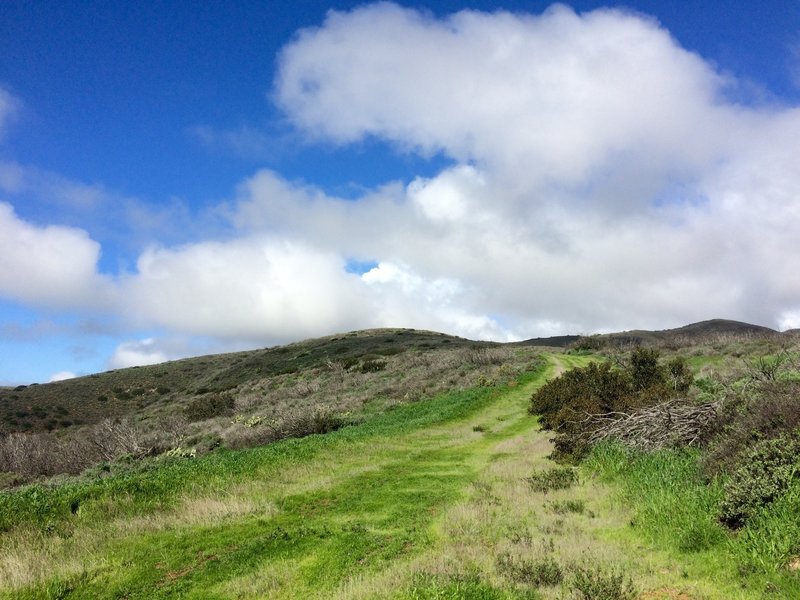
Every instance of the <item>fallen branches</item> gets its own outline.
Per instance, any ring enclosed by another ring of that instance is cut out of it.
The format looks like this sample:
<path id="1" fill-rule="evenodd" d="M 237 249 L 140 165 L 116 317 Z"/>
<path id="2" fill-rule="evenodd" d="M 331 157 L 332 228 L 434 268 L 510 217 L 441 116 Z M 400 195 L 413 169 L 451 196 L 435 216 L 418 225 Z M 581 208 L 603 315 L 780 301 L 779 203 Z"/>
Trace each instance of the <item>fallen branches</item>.
<path id="1" fill-rule="evenodd" d="M 589 446 L 608 440 L 615 440 L 633 449 L 646 451 L 687 446 L 696 446 L 706 439 L 719 415 L 721 401 L 699 404 L 691 404 L 682 399 L 674 399 L 654 406 L 643 408 L 630 413 L 616 412 L 590 415 L 580 422 L 580 440 Z"/>

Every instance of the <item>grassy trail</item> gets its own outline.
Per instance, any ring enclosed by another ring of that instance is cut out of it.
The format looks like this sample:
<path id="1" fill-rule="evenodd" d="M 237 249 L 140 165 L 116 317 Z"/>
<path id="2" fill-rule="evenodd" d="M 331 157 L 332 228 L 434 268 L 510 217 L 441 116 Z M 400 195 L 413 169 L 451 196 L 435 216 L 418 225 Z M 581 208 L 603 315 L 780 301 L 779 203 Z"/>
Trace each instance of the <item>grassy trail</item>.
<path id="1" fill-rule="evenodd" d="M 424 403 L 389 418 L 384 432 L 379 424 L 367 435 L 358 428 L 292 442 L 289 450 L 301 458 L 267 464 L 263 458 L 250 473 L 228 478 L 216 471 L 210 482 L 199 481 L 182 492 L 173 509 L 86 523 L 69 530 L 7 537 L 0 552 L 0 572 L 17 578 L 12 584 L 0 580 L 0 596 L 12 598 L 420 598 L 514 598 L 531 589 L 518 570 L 501 567 L 529 557 L 552 558 L 565 565 L 590 563 L 622 568 L 647 590 L 685 595 L 651 595 L 646 598 L 735 598 L 716 591 L 721 584 L 698 572 L 699 582 L 688 586 L 686 568 L 671 558 L 643 548 L 623 531 L 631 516 L 613 502 L 610 490 L 588 479 L 578 487 L 546 494 L 533 492 L 525 480 L 532 472 L 550 468 L 548 434 L 538 431 L 536 420 L 526 413 L 531 393 L 551 376 L 588 362 L 588 358 L 553 354 L 547 369 L 508 388 L 479 390 L 464 401 L 464 409 L 445 418 L 413 423 Z M 535 597 L 556 598 L 568 591 L 565 584 L 539 589 Z M 582 510 L 565 510 L 567 500 L 579 502 Z M 450 401 L 444 398 L 430 401 L 431 410 Z"/>

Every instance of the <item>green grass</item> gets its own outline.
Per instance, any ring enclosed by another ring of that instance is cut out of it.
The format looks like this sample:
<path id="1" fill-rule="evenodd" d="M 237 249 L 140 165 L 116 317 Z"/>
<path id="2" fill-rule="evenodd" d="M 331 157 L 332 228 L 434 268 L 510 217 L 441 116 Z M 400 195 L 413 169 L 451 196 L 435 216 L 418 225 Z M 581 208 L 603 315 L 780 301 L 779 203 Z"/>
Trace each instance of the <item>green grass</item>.
<path id="1" fill-rule="evenodd" d="M 380 571 L 395 561 L 419 554 L 434 543 L 433 524 L 445 507 L 457 501 L 475 476 L 474 454 L 490 442 L 479 432 L 467 443 L 452 435 L 453 428 L 468 428 L 475 413 L 490 411 L 504 392 L 496 388 L 479 388 L 400 407 L 368 422 L 326 435 L 286 441 L 262 448 L 236 452 L 221 451 L 196 459 L 154 461 L 133 465 L 109 476 L 50 488 L 35 486 L 0 495 L 0 524 L 9 539 L 23 541 L 44 557 L 49 555 L 40 545 L 75 546 L 83 552 L 80 566 L 61 565 L 61 571 L 13 592 L 15 598 L 59 597 L 69 590 L 70 598 L 126 597 L 131 598 L 191 597 L 204 598 L 231 597 L 231 590 L 253 587 L 266 595 L 266 588 L 252 583 L 282 564 L 293 564 L 289 597 L 308 597 L 334 589 L 352 576 Z M 273 507 L 265 515 L 252 510 L 199 525 L 188 525 L 175 518 L 168 527 L 152 526 L 174 510 L 178 515 L 185 500 L 198 497 L 224 498 L 242 491 Z M 517 421 L 504 422 L 492 435 L 501 439 L 503 426 L 511 436 L 519 427 Z M 520 380 L 524 387 L 541 374 L 529 373 Z M 142 531 L 130 530 L 128 524 L 139 519 Z M 265 581 L 277 581 L 273 574 Z"/>
<path id="2" fill-rule="evenodd" d="M 629 598 L 666 590 L 698 599 L 800 597 L 797 576 L 786 568 L 800 551 L 800 489 L 793 488 L 734 537 L 715 523 L 722 489 L 701 479 L 695 452 L 661 452 L 646 456 L 630 454 L 614 446 L 601 446 L 579 470 L 559 468 L 546 458 L 553 449 L 526 410 L 532 392 L 557 373 L 596 360 L 589 356 L 552 354 L 544 364 L 506 385 L 473 388 L 371 412 L 367 421 L 333 432 L 241 451 L 220 450 L 194 459 L 161 459 L 114 464 L 56 486 L 37 485 L 0 494 L 0 598 L 297 598 L 500 599 Z M 543 484 L 532 488 L 531 474 Z"/>
<path id="3" fill-rule="evenodd" d="M 164 461 L 153 460 L 113 466 L 120 472 L 106 476 L 49 487 L 33 485 L 14 491 L 0 493 L 0 531 L 23 525 L 51 527 L 57 522 L 72 520 L 76 502 L 80 510 L 80 518 L 91 520 L 109 512 L 109 501 L 113 502 L 113 514 L 123 516 L 142 514 L 170 507 L 178 496 L 189 488 L 195 491 L 234 484 L 238 479 L 272 475 L 292 464 L 309 460 L 321 452 L 345 445 L 352 445 L 375 436 L 392 436 L 430 425 L 464 417 L 478 410 L 490 401 L 495 391 L 488 387 L 464 392 L 444 395 L 423 403 L 399 407 L 364 424 L 325 435 L 283 441 L 264 447 L 240 451 L 219 451 L 193 460 L 179 459 Z"/>
<path id="4" fill-rule="evenodd" d="M 584 469 L 617 486 L 621 497 L 634 513 L 630 523 L 633 534 L 649 542 L 651 548 L 664 549 L 681 560 L 697 576 L 736 583 L 743 597 L 759 597 L 767 593 L 786 598 L 800 597 L 800 577 L 787 567 L 800 553 L 800 485 L 796 485 L 781 500 L 763 509 L 754 521 L 735 534 L 727 530 L 718 522 L 723 495 L 723 482 L 718 479 L 708 482 L 701 477 L 698 462 L 699 453 L 695 451 L 661 451 L 650 454 L 633 453 L 614 445 L 601 445 L 594 450 L 584 465 Z"/>

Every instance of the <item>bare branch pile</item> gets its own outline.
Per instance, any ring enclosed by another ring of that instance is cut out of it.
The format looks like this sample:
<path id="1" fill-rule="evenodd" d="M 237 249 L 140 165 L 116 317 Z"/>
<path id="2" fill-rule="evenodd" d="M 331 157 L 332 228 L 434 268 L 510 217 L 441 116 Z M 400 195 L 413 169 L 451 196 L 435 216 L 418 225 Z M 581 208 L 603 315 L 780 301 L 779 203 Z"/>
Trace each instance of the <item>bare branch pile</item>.
<path id="1" fill-rule="evenodd" d="M 713 429 L 721 408 L 721 401 L 699 404 L 692 404 L 682 399 L 674 399 L 654 406 L 643 408 L 630 413 L 616 412 L 589 415 L 581 423 L 582 441 L 590 446 L 606 440 L 615 440 L 635 450 L 647 451 L 688 446 L 697 446 L 705 440 Z"/>

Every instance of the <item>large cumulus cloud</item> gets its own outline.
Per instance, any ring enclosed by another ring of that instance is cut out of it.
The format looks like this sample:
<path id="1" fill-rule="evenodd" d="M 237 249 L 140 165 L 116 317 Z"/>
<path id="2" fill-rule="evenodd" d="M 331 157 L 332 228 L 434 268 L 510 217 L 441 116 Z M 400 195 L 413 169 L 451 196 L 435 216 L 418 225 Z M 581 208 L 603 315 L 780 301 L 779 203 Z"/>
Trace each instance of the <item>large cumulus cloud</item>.
<path id="1" fill-rule="evenodd" d="M 373 136 L 387 141 L 401 151 L 444 156 L 450 163 L 434 176 L 387 183 L 354 199 L 334 198 L 313 184 L 288 181 L 273 171 L 260 170 L 239 185 L 231 200 L 211 211 L 224 223 L 224 235 L 199 235 L 181 245 L 151 245 L 141 252 L 134 268 L 114 279 L 112 293 L 96 269 L 99 246 L 79 229 L 34 226 L 18 219 L 7 205 L 0 205 L 1 238 L 0 293 L 35 302 L 90 305 L 86 290 L 102 291 L 134 328 L 155 328 L 164 334 L 271 343 L 362 327 L 406 326 L 436 329 L 476 338 L 510 339 L 552 334 L 643 327 L 670 327 L 710 317 L 736 318 L 776 327 L 800 326 L 800 281 L 793 269 L 800 261 L 800 154 L 800 108 L 742 102 L 737 81 L 682 47 L 653 19 L 615 9 L 580 14 L 559 5 L 540 15 L 464 11 L 442 19 L 415 10 L 382 3 L 330 14 L 320 26 L 300 32 L 283 50 L 272 95 L 293 125 L 310 139 L 344 146 Z M 120 347 L 113 365 L 173 356 L 150 337 Z"/>
<path id="2" fill-rule="evenodd" d="M 479 305 L 482 312 L 506 314 L 521 334 L 531 333 L 528 324 L 543 320 L 586 329 L 670 325 L 708 316 L 730 316 L 778 326 L 799 303 L 796 279 L 787 272 L 800 258 L 800 245 L 791 232 L 799 229 L 800 172 L 795 149 L 800 113 L 790 107 L 743 105 L 730 99 L 740 97 L 736 82 L 681 46 L 653 19 L 616 10 L 600 10 L 581 15 L 559 5 L 538 16 L 464 11 L 443 19 L 383 2 L 346 13 L 332 12 L 320 27 L 303 31 L 283 50 L 276 96 L 293 122 L 311 136 L 346 144 L 374 135 L 407 150 L 445 154 L 459 165 L 429 180 L 416 182 L 407 190 L 408 212 L 416 211 L 416 222 L 406 221 L 404 258 L 411 269 L 457 279 L 466 291 L 464 301 Z"/>

